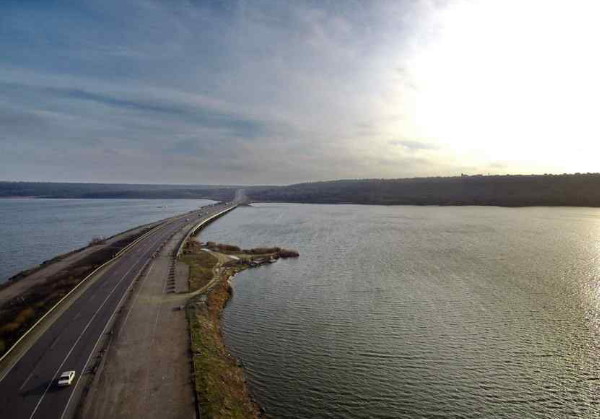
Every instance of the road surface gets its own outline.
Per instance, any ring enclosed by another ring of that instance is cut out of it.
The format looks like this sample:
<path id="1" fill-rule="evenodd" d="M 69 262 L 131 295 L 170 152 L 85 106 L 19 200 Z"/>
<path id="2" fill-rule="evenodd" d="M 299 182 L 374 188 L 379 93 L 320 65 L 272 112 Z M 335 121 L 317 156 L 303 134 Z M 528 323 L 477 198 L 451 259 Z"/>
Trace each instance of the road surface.
<path id="1" fill-rule="evenodd" d="M 81 394 L 81 386 L 77 385 L 83 373 L 87 373 L 94 354 L 102 337 L 107 331 L 110 322 L 135 279 L 165 242 L 178 231 L 198 223 L 203 219 L 225 209 L 225 206 L 205 207 L 191 214 L 170 219 L 154 230 L 102 271 L 85 292 L 70 305 L 21 357 L 8 372 L 4 371 L 0 383 L 0 417 L 16 419 L 47 418 L 66 418 L 72 414 Z M 75 370 L 78 374 L 72 387 L 58 388 L 55 383 L 62 371 Z"/>

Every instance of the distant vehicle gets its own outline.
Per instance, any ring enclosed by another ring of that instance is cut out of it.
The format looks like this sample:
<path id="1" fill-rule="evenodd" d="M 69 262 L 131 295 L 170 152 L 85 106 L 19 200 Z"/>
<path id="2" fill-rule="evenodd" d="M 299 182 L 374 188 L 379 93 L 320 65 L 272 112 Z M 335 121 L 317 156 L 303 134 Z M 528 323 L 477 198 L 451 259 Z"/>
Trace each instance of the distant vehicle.
<path id="1" fill-rule="evenodd" d="M 57 382 L 57 385 L 63 387 L 72 385 L 73 382 L 75 377 L 76 373 L 75 371 L 66 371 L 62 373 Z"/>

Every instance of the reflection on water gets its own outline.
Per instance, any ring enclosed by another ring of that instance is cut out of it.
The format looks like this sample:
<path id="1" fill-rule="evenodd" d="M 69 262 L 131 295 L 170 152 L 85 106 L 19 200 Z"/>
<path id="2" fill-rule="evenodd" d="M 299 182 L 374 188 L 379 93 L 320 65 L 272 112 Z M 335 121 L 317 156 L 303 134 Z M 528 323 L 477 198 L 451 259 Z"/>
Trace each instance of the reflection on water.
<path id="1" fill-rule="evenodd" d="M 271 417 L 403 417 L 407 416 L 510 417 L 599 417 L 600 371 L 599 273 L 600 209 L 553 208 L 399 207 L 262 204 L 239 209 L 207 228 L 201 239 L 252 246 L 275 245 L 299 249 L 301 256 L 298 260 L 288 260 L 242 273 L 234 280 L 234 296 L 224 313 L 224 331 L 228 347 L 245 363 L 252 391 Z"/>

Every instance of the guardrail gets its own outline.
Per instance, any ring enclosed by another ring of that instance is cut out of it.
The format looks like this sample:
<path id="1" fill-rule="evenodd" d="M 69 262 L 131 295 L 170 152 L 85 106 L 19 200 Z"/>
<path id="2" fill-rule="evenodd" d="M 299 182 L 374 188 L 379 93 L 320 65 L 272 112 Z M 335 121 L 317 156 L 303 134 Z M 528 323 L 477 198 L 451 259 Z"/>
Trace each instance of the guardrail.
<path id="1" fill-rule="evenodd" d="M 226 209 L 213 215 L 208 218 L 203 220 L 196 225 L 191 228 L 178 245 L 177 250 L 174 254 L 175 258 L 179 257 L 182 251 L 185 244 L 189 239 L 193 235 L 200 229 L 215 219 L 235 209 L 238 205 L 236 204 Z"/>
<path id="2" fill-rule="evenodd" d="M 167 222 L 154 227 L 150 230 L 116 253 L 113 257 L 96 268 L 76 285 L 75 287 L 64 296 L 56 303 L 39 319 L 16 341 L 13 344 L 0 358 L 0 365 L 27 336 L 44 320 L 51 314 L 68 298 L 77 290 L 100 270 L 116 260 L 140 241 L 159 229 L 171 223 Z M 0 375 L 0 379 L 4 378 L 4 376 Z"/>
<path id="3" fill-rule="evenodd" d="M 179 219 L 186 215 L 181 215 L 171 220 L 153 227 L 147 232 L 119 251 L 113 257 L 96 268 L 84 278 L 71 290 L 57 302 L 39 319 L 16 341 L 12 345 L 0 358 L 0 380 L 4 378 L 1 365 L 13 352 L 23 340 L 29 336 L 37 327 L 83 285 L 99 271 L 115 261 L 128 251 L 138 243 L 149 235 Z M 178 246 L 175 256 L 179 257 L 184 245 L 192 234 L 202 227 L 215 219 L 236 208 L 237 204 L 231 207 L 217 213 L 199 223 L 190 229 Z"/>

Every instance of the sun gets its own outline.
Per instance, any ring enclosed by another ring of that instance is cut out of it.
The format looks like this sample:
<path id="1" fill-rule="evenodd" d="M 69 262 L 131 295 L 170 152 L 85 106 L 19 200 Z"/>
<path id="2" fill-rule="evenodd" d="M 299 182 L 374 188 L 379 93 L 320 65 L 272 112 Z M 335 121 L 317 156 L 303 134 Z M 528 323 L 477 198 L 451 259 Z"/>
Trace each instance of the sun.
<path id="1" fill-rule="evenodd" d="M 429 17 L 429 39 L 423 41 L 410 60 L 407 67 L 415 87 L 411 106 L 413 124 L 418 135 L 432 139 L 473 163 L 506 162 L 525 171 L 548 169 L 554 171 L 585 172 L 598 170 L 597 156 L 600 151 L 600 126 L 596 111 L 600 97 L 600 57 L 596 43 L 600 36 L 600 27 L 595 20 L 600 11 L 600 3 L 592 1 L 489 1 L 454 1 L 445 8 Z"/>

